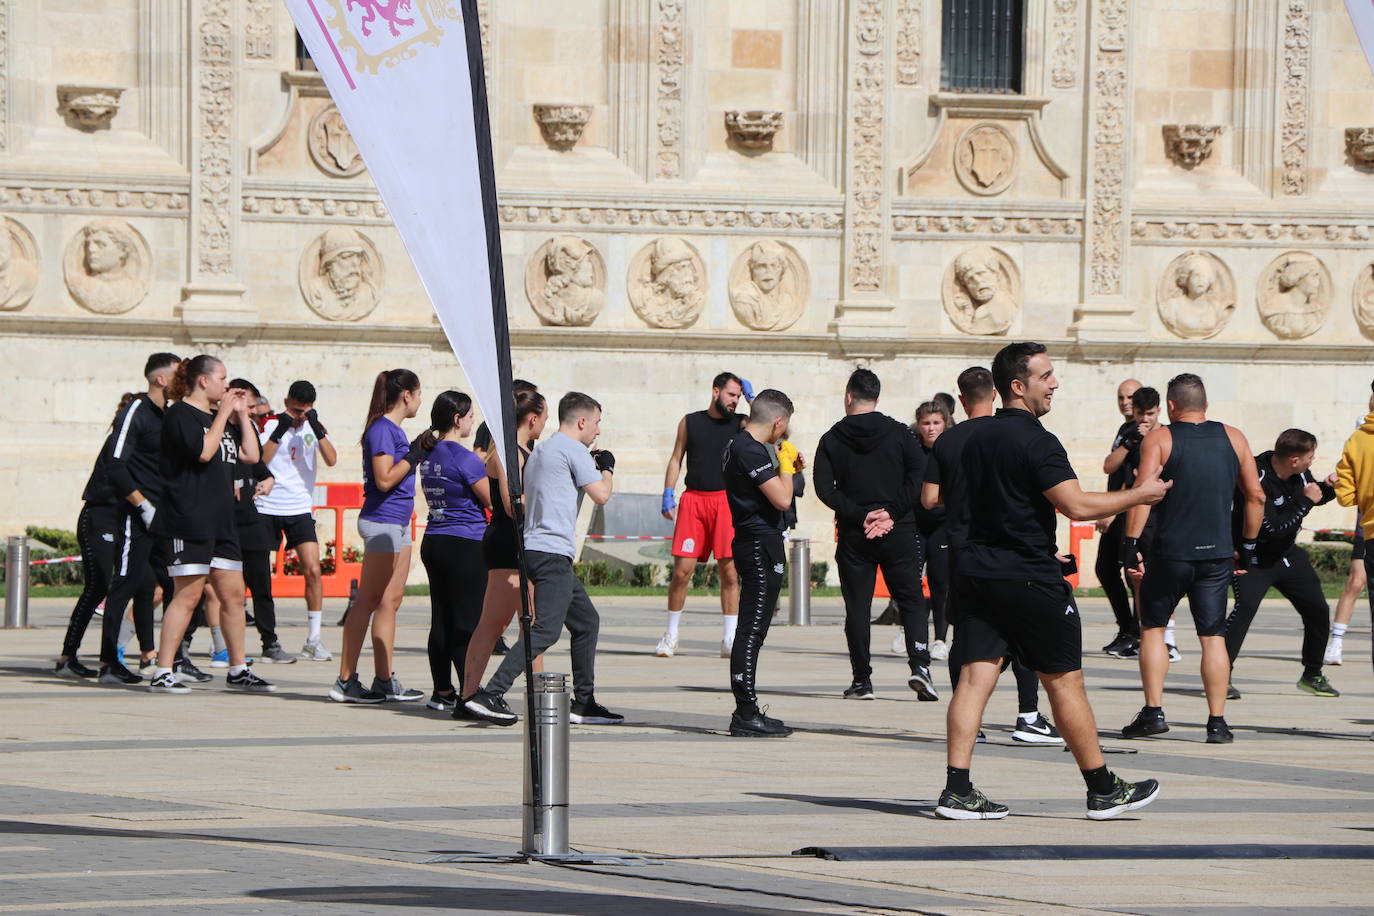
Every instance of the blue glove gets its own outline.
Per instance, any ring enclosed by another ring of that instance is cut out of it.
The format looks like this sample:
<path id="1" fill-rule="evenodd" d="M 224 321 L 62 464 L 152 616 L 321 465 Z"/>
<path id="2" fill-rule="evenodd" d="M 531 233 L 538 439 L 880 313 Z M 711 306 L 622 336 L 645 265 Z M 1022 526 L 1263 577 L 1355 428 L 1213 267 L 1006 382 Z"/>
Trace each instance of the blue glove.
<path id="1" fill-rule="evenodd" d="M 753 387 L 749 380 L 745 379 L 740 379 L 743 395 L 747 402 L 752 402 L 755 397 L 755 392 Z"/>
<path id="2" fill-rule="evenodd" d="M 661 512 L 666 513 L 670 512 L 676 507 L 675 492 L 673 488 L 666 488 L 663 493 L 661 507 Z"/>

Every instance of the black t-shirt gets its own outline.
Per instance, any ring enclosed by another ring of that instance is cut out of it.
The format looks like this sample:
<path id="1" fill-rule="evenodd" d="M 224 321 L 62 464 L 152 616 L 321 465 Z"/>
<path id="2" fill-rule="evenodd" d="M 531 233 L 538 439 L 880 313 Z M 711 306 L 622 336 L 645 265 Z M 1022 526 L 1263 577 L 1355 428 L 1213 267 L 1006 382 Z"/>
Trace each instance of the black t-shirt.
<path id="1" fill-rule="evenodd" d="M 946 527 L 949 558 L 952 572 L 961 572 L 960 559 L 968 538 L 969 523 L 968 490 L 962 463 L 962 457 L 967 441 L 981 425 L 992 422 L 992 417 L 984 416 L 969 419 L 946 431 L 937 438 L 926 466 L 924 482 L 940 485 L 941 496 L 945 511 L 944 522 Z"/>
<path id="2" fill-rule="evenodd" d="M 968 494 L 969 518 L 968 542 L 958 566 L 961 574 L 982 578 L 1057 582 L 1063 577 L 1057 554 L 1055 509 L 1042 492 L 1076 476 L 1060 441 L 1026 410 L 1005 408 L 997 410 L 991 422 L 980 423 L 964 445 L 962 463 Z"/>
<path id="3" fill-rule="evenodd" d="M 726 489 L 722 474 L 721 455 L 726 445 L 742 428 L 745 417 L 736 413 L 717 419 L 705 410 L 690 413 L 685 416 L 686 430 L 686 474 L 685 483 L 688 490 L 711 492 Z"/>
<path id="4" fill-rule="evenodd" d="M 1112 492 L 1130 488 L 1133 476 L 1127 468 L 1130 458 L 1128 453 L 1127 461 L 1115 471 L 1108 475 L 1107 482 L 1107 491 Z M 1126 442 L 1128 437 L 1134 438 L 1134 432 L 1139 423 L 1133 420 L 1126 420 L 1119 427 L 1113 439 L 1109 454 L 1114 452 Z M 1138 468 L 1138 452 L 1139 440 L 1136 441 L 1137 466 Z"/>
<path id="5" fill-rule="evenodd" d="M 236 423 L 227 426 L 218 451 L 207 463 L 199 460 L 205 436 L 213 424 L 214 416 L 186 402 L 178 402 L 167 409 L 162 424 L 161 474 L 164 481 L 164 500 L 154 519 L 155 530 L 164 535 L 185 540 L 233 539 L 235 535 L 234 469 L 237 461 L 240 431 Z"/>
<path id="6" fill-rule="evenodd" d="M 722 475 L 736 536 L 763 537 L 780 535 L 783 529 L 783 510 L 777 509 L 759 489 L 762 484 L 778 476 L 779 470 L 774 457 L 765 446 L 742 429 L 726 445 L 722 455 Z"/>
<path id="7" fill-rule="evenodd" d="M 237 488 L 237 498 L 235 504 L 235 524 L 241 529 L 258 525 L 262 518 L 254 500 L 257 484 L 272 477 L 262 461 L 250 465 L 237 459 L 237 456 L 232 468 L 234 484 Z"/>

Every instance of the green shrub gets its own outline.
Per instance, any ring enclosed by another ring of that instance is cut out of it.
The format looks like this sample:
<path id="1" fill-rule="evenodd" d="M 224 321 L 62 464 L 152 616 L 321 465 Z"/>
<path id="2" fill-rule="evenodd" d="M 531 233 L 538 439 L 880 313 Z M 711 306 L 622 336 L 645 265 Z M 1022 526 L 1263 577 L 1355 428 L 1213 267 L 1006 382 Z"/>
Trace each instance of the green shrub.
<path id="1" fill-rule="evenodd" d="M 658 567 L 652 563 L 641 563 L 634 566 L 631 572 L 630 584 L 635 587 L 645 588 L 656 586 L 658 577 Z"/>
<path id="2" fill-rule="evenodd" d="M 1347 579 L 1351 562 L 1351 547 L 1344 543 L 1303 544 L 1302 545 L 1319 577 L 1322 582 L 1343 584 Z"/>
<path id="3" fill-rule="evenodd" d="M 74 555 L 79 554 L 80 548 L 77 536 L 74 532 L 61 529 L 53 529 L 34 526 L 28 526 L 25 533 L 30 539 L 40 541 L 50 546 L 55 550 L 64 552 L 63 555 Z"/>
<path id="4" fill-rule="evenodd" d="M 720 585 L 718 569 L 716 563 L 698 563 L 694 570 L 691 585 L 691 589 L 701 589 L 718 590 Z"/>
<path id="5" fill-rule="evenodd" d="M 80 562 L 36 565 L 29 568 L 29 585 L 57 586 L 74 585 L 79 586 L 83 584 L 83 574 Z M 71 555 L 66 551 L 30 550 L 30 560 L 49 559 Z M 3 578 L 5 555 L 8 551 L 0 544 L 0 578 Z"/>
<path id="6" fill-rule="evenodd" d="M 1341 542 L 1353 544 L 1355 533 L 1353 530 L 1338 529 L 1319 529 L 1314 534 L 1314 541 L 1321 542 Z"/>
<path id="7" fill-rule="evenodd" d="M 821 588 L 825 586 L 828 575 L 828 562 L 824 561 L 815 561 L 810 563 L 810 582 L 813 589 Z"/>
<path id="8" fill-rule="evenodd" d="M 585 586 L 599 586 L 620 585 L 624 584 L 625 578 L 623 569 L 612 568 L 606 560 L 599 560 L 588 563 L 579 563 L 574 566 L 575 575 L 580 579 Z"/>

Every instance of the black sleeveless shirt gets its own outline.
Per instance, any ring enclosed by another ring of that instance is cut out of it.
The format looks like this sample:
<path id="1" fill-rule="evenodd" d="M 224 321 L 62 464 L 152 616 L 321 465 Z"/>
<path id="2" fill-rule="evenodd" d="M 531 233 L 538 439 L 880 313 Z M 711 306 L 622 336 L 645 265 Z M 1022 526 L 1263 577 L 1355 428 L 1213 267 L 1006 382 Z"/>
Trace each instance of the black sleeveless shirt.
<path id="1" fill-rule="evenodd" d="M 484 533 L 484 541 L 489 540 L 512 552 L 515 550 L 516 536 L 514 522 L 506 512 L 498 478 L 488 475 L 489 489 L 492 503 L 491 516 L 488 527 Z M 517 446 L 522 456 L 527 460 L 530 454 L 523 446 Z"/>
<path id="2" fill-rule="evenodd" d="M 726 447 L 743 426 L 745 417 L 735 413 L 721 419 L 716 419 L 706 410 L 686 414 L 686 489 L 709 492 L 726 490 L 722 466 L 722 457 Z"/>
<path id="3" fill-rule="evenodd" d="M 1172 439 L 1171 453 L 1161 472 L 1161 479 L 1174 482 L 1166 497 L 1151 511 L 1157 522 L 1152 556 L 1170 560 L 1201 561 L 1230 558 L 1234 551 L 1231 523 L 1232 502 L 1239 473 L 1239 462 L 1223 424 L 1213 421 L 1198 423 L 1175 422 L 1169 425 Z"/>

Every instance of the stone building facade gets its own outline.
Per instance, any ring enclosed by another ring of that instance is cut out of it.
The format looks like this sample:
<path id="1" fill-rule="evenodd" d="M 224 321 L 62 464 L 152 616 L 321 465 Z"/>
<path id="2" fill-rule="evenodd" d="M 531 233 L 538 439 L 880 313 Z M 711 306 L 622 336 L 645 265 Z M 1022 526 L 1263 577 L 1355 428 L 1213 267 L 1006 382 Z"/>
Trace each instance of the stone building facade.
<path id="1" fill-rule="evenodd" d="M 658 492 L 676 415 L 705 405 L 710 376 L 724 368 L 790 393 L 799 406 L 794 436 L 805 453 L 840 411 L 844 377 L 859 362 L 883 376 L 885 410 L 901 417 L 1010 338 L 1045 340 L 1059 362 L 1063 388 L 1046 423 L 1066 440 L 1082 477 L 1094 484 L 1115 422 L 1113 385 L 1131 374 L 1159 387 L 1185 369 L 1207 379 L 1216 416 L 1243 427 L 1258 450 L 1290 424 L 1315 432 L 1326 468 L 1368 400 L 1374 320 L 1374 82 L 1339 0 L 1026 0 L 1014 25 L 1014 85 L 999 92 L 953 91 L 944 17 L 963 4 L 923 0 L 564 0 L 558 3 L 481 1 L 516 373 L 555 393 L 578 387 L 606 404 L 605 443 L 618 452 L 621 490 Z M 74 524 L 82 482 L 120 392 L 136 388 L 147 351 L 214 352 L 277 399 L 294 377 L 317 382 L 321 412 L 342 444 L 356 440 L 374 373 L 401 364 L 417 370 L 429 392 L 465 384 L 358 152 L 318 78 L 299 56 L 286 9 L 272 0 L 0 0 L 0 207 L 9 241 L 0 245 L 0 328 L 9 376 L 0 405 L 3 528 Z M 824 556 L 829 515 L 806 498 L 802 526 Z M 333 479 L 358 479 L 359 451 L 346 447 Z M 1344 513 L 1323 509 L 1313 524 L 1350 524 Z"/>

